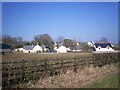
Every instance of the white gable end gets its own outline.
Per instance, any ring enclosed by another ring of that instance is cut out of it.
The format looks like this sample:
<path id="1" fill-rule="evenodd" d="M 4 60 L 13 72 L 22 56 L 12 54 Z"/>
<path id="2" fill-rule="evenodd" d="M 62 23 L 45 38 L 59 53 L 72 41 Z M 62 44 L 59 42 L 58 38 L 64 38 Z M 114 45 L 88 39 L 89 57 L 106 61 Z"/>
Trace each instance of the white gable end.
<path id="1" fill-rule="evenodd" d="M 67 48 L 64 46 L 62 46 L 58 48 L 57 53 L 66 53 L 67 52 Z"/>
<path id="2" fill-rule="evenodd" d="M 33 49 L 34 53 L 35 52 L 39 51 L 42 52 L 42 48 L 38 45 L 36 45 Z"/>

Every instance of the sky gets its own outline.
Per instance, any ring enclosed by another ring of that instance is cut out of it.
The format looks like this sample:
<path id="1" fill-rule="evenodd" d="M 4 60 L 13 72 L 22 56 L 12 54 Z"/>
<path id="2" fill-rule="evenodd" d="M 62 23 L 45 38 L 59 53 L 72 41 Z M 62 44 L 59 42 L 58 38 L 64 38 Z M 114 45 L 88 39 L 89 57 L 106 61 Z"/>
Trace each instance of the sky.
<path id="1" fill-rule="evenodd" d="M 60 36 L 71 39 L 76 39 L 83 42 L 93 41 L 100 40 L 102 36 L 103 37 L 107 37 L 109 41 L 109 42 L 116 43 L 118 40 L 118 3 L 116 2 L 3 2 L 2 5 L 2 31 L 3 35 L 5 34 L 10 35 L 13 37 L 21 37 L 25 40 L 32 40 L 35 35 L 42 34 L 49 34 L 52 38 L 54 40 Z"/>

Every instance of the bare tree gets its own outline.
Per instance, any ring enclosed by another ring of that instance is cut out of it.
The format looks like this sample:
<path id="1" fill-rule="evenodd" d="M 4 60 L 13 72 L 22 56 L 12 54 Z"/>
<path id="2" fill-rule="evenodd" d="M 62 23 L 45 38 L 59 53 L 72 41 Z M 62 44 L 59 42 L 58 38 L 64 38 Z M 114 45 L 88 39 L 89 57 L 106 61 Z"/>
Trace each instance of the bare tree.
<path id="1" fill-rule="evenodd" d="M 65 38 L 63 36 L 59 36 L 56 40 L 57 43 L 59 44 L 63 43 Z"/>
<path id="2" fill-rule="evenodd" d="M 107 37 L 102 37 L 100 41 L 100 42 L 104 43 L 108 42 L 108 41 Z"/>
<path id="3" fill-rule="evenodd" d="M 13 47 L 11 48 L 17 48 L 23 46 L 24 42 L 22 38 L 20 37 L 12 37 L 9 35 L 3 35 L 2 38 L 2 42 L 9 44 Z"/>
<path id="4" fill-rule="evenodd" d="M 44 45 L 51 50 L 53 47 L 53 41 L 51 37 L 49 36 L 51 35 L 45 34 L 40 34 L 35 36 L 34 37 L 33 43 L 34 41 L 34 43 L 38 42 L 40 45 Z"/>
<path id="5" fill-rule="evenodd" d="M 76 42 L 70 39 L 65 39 L 63 45 L 67 47 L 75 47 L 76 46 Z"/>

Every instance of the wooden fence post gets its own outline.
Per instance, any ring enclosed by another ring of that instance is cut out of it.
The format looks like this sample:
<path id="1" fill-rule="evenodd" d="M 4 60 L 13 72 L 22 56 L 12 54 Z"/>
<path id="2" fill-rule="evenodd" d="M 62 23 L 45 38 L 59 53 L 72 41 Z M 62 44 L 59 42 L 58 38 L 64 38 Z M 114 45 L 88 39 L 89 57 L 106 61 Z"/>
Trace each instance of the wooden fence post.
<path id="1" fill-rule="evenodd" d="M 96 67 L 96 54 L 93 54 L 93 60 L 92 58 L 93 64 L 93 66 Z"/>
<path id="2" fill-rule="evenodd" d="M 20 82 L 21 84 L 24 79 L 24 65 L 25 63 L 24 58 L 22 61 L 21 70 Z"/>
<path id="3" fill-rule="evenodd" d="M 64 70 L 63 61 L 62 59 L 60 62 L 61 74 L 65 72 Z"/>
<path id="4" fill-rule="evenodd" d="M 73 70 L 76 74 L 77 72 L 77 58 L 75 56 L 74 61 Z"/>
<path id="5" fill-rule="evenodd" d="M 7 87 L 9 87 L 9 83 L 10 73 L 10 68 L 8 68 L 8 78 L 7 83 Z"/>
<path id="6" fill-rule="evenodd" d="M 44 66 L 44 76 L 46 76 L 47 72 L 47 59 L 45 57 Z"/>
<path id="7" fill-rule="evenodd" d="M 87 69 L 89 66 L 89 59 L 87 57 L 85 59 Z"/>

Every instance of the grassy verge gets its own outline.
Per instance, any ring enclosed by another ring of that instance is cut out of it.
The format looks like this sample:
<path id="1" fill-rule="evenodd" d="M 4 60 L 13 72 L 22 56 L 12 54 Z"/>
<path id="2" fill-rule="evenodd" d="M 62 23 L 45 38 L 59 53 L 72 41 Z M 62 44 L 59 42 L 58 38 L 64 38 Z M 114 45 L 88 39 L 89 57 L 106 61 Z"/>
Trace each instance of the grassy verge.
<path id="1" fill-rule="evenodd" d="M 116 73 L 108 77 L 103 80 L 97 81 L 87 86 L 87 88 L 118 88 L 118 73 Z"/>
<path id="2" fill-rule="evenodd" d="M 102 80 L 96 81 L 86 87 L 89 88 L 118 88 L 118 73 L 115 73 L 110 76 Z"/>

